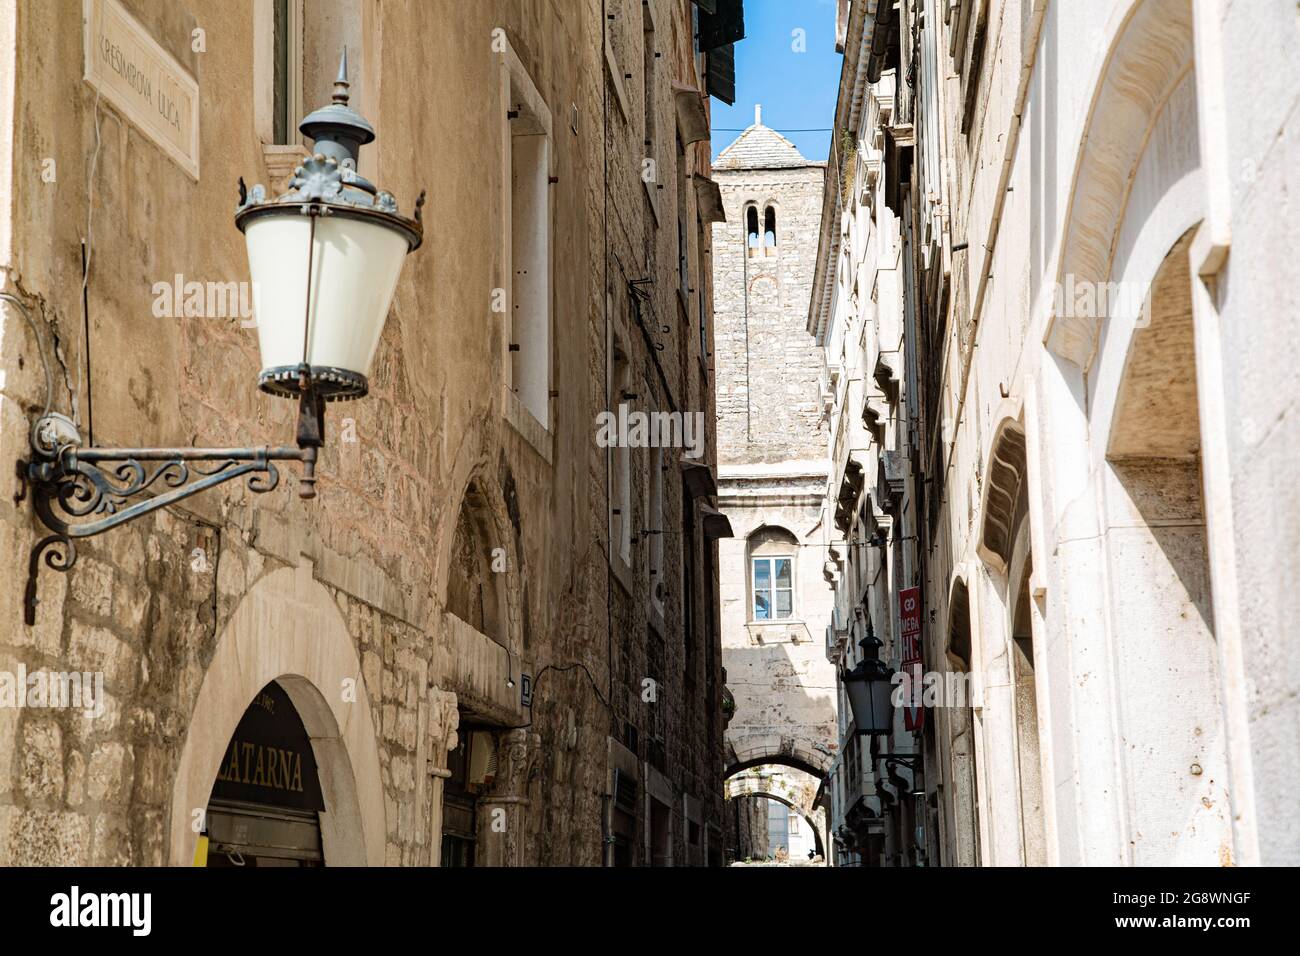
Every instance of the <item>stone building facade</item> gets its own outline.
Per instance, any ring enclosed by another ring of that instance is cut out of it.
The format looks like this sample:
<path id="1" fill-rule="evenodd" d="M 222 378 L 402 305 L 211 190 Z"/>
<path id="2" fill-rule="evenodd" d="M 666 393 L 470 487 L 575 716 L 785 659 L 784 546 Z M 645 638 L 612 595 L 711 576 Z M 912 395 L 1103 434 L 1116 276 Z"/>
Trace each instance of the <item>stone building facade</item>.
<path id="1" fill-rule="evenodd" d="M 24 626 L 23 570 L 42 529 L 20 484 L 0 504 L 0 548 L 11 573 L 0 591 L 0 671 L 102 673 L 102 714 L 91 719 L 67 709 L 0 706 L 0 864 L 192 864 L 216 865 L 275 856 L 246 833 L 274 818 L 293 830 L 298 862 L 406 865 L 720 863 L 722 736 L 713 508 L 710 223 L 722 214 L 709 171 L 706 74 L 720 69 L 696 43 L 700 13 L 689 0 L 435 3 L 104 0 L 75 0 L 46 4 L 0 3 L 0 263 L 3 317 L 0 446 L 8 462 L 29 456 L 29 424 L 46 403 L 45 358 L 52 404 L 99 446 L 245 446 L 291 442 L 292 403 L 257 392 L 257 336 L 246 313 L 207 308 L 187 290 L 247 280 L 245 244 L 231 221 L 240 177 L 276 193 L 307 152 L 296 120 L 328 100 L 341 48 L 348 48 L 352 104 L 379 132 L 361 154 L 361 172 L 391 191 L 407 215 L 424 188 L 424 246 L 408 257 L 362 401 L 329 407 L 317 499 L 297 499 L 298 466 L 282 467 L 280 489 L 261 495 L 234 481 L 78 544 L 69 572 L 40 568 L 34 626 Z M 623 408 L 699 416 L 692 447 L 601 447 L 596 416 Z M 280 805 L 251 734 L 260 720 L 269 743 L 319 783 L 318 803 Z M 240 758 L 257 752 L 253 794 L 234 799 Z M 132 92 L 163 112 L 163 127 L 130 99 Z"/>
<path id="2" fill-rule="evenodd" d="M 805 328 L 818 231 L 824 163 L 809 161 L 785 138 L 762 123 L 760 106 L 753 123 L 719 154 L 714 167 L 727 219 L 713 229 L 720 509 L 728 518 L 735 537 L 719 543 L 723 660 L 737 708 L 726 729 L 728 776 L 771 764 L 766 780 L 785 769 L 820 784 L 836 751 L 835 674 L 822 653 L 822 639 L 830 614 L 832 594 L 823 573 L 825 557 L 820 508 L 826 482 L 826 433 L 821 411 L 821 356 Z"/>
<path id="3" fill-rule="evenodd" d="M 1113 0 L 1097 3 L 854 0 L 839 5 L 846 66 L 837 125 L 849 131 L 832 164 L 843 172 L 879 160 L 887 206 L 900 220 L 904 334 L 920 374 L 913 407 L 912 468 L 918 513 L 924 667 L 945 681 L 919 737 L 929 855 L 943 864 L 1181 865 L 1294 864 L 1300 857 L 1300 737 L 1294 571 L 1300 552 L 1292 479 L 1299 423 L 1291 354 L 1298 288 L 1282 255 L 1296 241 L 1294 145 L 1300 135 L 1300 62 L 1293 4 L 1212 0 Z M 809 326 L 821 335 L 837 310 L 819 310 L 816 291 Z"/>
<path id="4" fill-rule="evenodd" d="M 819 245 L 807 330 L 824 350 L 829 467 L 823 506 L 828 554 L 827 574 L 835 589 L 835 613 L 826 634 L 825 653 L 841 675 L 877 658 L 894 674 L 916 672 L 915 652 L 906 632 L 916 621 L 922 561 L 917 548 L 919 492 L 915 467 L 917 372 L 906 293 L 914 241 L 907 217 L 906 162 L 898 140 L 886 137 L 899 103 L 896 69 L 887 67 L 875 74 L 870 57 L 860 53 L 862 21 L 840 18 L 839 46 L 845 57 L 834 123 L 839 134 L 833 144 L 834 163 L 825 184 Z M 840 687 L 839 752 L 828 776 L 832 852 L 838 865 L 928 865 L 936 860 L 933 829 L 923 793 L 930 769 L 916 760 L 931 716 L 916 708 L 896 707 L 887 733 L 871 735 L 857 722 Z"/>

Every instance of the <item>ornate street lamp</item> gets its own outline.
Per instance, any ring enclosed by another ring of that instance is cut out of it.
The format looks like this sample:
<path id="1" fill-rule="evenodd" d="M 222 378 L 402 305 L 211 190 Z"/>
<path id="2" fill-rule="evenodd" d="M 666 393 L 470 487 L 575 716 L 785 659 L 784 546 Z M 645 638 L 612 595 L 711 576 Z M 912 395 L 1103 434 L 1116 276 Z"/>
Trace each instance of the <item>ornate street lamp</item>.
<path id="1" fill-rule="evenodd" d="M 298 128 L 314 142 L 313 155 L 297 168 L 285 194 L 267 201 L 263 185 L 246 190 L 242 178 L 235 222 L 246 238 L 262 364 L 258 385 L 266 393 L 299 400 L 296 447 L 224 448 L 85 448 L 72 420 L 46 409 L 31 430 L 32 458 L 18 469 L 33 489 L 34 509 L 51 533 L 32 547 L 25 601 L 27 625 L 35 623 L 37 573 L 42 555 L 48 567 L 67 572 L 76 560 L 75 539 L 93 536 L 220 484 L 246 476 L 248 490 L 261 494 L 278 486 L 277 460 L 302 462 L 300 497 L 314 498 L 318 450 L 324 439 L 324 402 L 360 398 L 368 392 L 367 376 L 406 256 L 421 244 L 423 191 L 416 203 L 413 220 L 399 215 L 395 198 L 357 173 L 358 149 L 375 138 L 374 128 L 348 104 L 347 55 L 344 51 L 331 103 L 305 117 Z"/>
<path id="2" fill-rule="evenodd" d="M 892 672 L 886 663 L 874 657 L 864 657 L 853 669 L 840 672 L 840 679 L 844 686 L 858 735 L 887 735 L 892 733 L 894 716 Z M 875 636 L 868 616 L 868 634 L 858 643 L 861 648 L 882 646 L 882 642 Z"/>

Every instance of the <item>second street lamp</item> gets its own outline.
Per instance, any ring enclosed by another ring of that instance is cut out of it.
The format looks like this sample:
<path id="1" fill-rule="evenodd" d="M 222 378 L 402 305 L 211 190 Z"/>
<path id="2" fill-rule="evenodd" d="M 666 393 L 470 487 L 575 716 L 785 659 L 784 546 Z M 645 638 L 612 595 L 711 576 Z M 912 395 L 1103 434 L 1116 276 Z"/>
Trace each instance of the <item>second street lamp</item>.
<path id="1" fill-rule="evenodd" d="M 840 678 L 845 688 L 857 732 L 863 735 L 887 735 L 892 732 L 894 716 L 892 672 L 884 662 L 874 658 L 864 658 L 851 670 L 842 672 Z"/>
<path id="2" fill-rule="evenodd" d="M 268 201 L 262 185 L 248 190 L 240 179 L 240 202 L 235 221 L 246 239 L 262 363 L 258 384 L 267 393 L 299 400 L 296 447 L 212 448 L 85 448 L 75 423 L 47 407 L 31 428 L 31 458 L 19 465 L 23 496 L 30 485 L 36 515 L 51 532 L 32 548 L 25 597 L 25 622 L 36 623 L 36 576 L 42 559 L 49 568 L 67 572 L 76 561 L 75 539 L 93 536 L 233 479 L 246 476 L 248 490 L 262 494 L 278 486 L 277 460 L 302 462 L 300 496 L 314 498 L 318 450 L 324 441 L 324 402 L 363 397 L 368 391 L 368 374 L 406 256 L 421 244 L 423 192 L 415 204 L 414 219 L 399 215 L 395 198 L 358 174 L 359 147 L 375 139 L 374 128 L 350 106 L 345 49 L 331 103 L 305 117 L 299 128 L 313 142 L 313 154 L 297 168 L 286 193 Z"/>
<path id="3" fill-rule="evenodd" d="M 894 708 L 892 697 L 893 673 L 885 662 L 874 656 L 864 657 L 853 669 L 841 672 L 840 679 L 844 686 L 858 735 L 889 735 L 893 730 Z M 869 648 L 876 655 L 883 644 L 875 635 L 869 611 L 867 616 L 867 634 L 857 643 L 865 653 Z"/>

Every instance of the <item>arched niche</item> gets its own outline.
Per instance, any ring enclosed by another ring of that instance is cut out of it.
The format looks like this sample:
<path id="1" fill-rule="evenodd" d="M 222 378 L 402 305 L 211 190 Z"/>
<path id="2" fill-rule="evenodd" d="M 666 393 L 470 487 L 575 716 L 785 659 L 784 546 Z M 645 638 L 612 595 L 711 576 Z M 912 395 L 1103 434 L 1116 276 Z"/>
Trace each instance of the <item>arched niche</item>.
<path id="1" fill-rule="evenodd" d="M 508 609 L 503 578 L 508 564 L 509 544 L 493 534 L 490 508 L 478 483 L 471 481 L 465 491 L 456 519 L 449 557 L 448 576 L 444 609 L 497 643 L 508 647 Z"/>
<path id="2" fill-rule="evenodd" d="M 1186 232 L 1169 250 L 1152 283 L 1146 308 L 1147 322 L 1132 333 L 1118 387 L 1106 445 L 1105 537 L 1115 649 L 1120 754 L 1126 780 L 1126 814 L 1129 831 L 1143 836 L 1130 845 L 1131 863 L 1142 865 L 1214 864 L 1231 857 L 1231 824 L 1228 814 L 1227 762 L 1219 696 L 1219 662 L 1208 555 L 1191 293 L 1190 247 L 1193 231 Z"/>
<path id="3" fill-rule="evenodd" d="M 462 440 L 448 485 L 458 491 L 447 499 L 456 503 L 454 516 L 444 512 L 435 529 L 435 559 L 432 588 L 443 614 L 453 616 L 473 633 L 481 635 L 516 657 L 524 648 L 522 601 L 521 537 L 517 527 L 523 518 L 507 506 L 507 492 L 502 482 L 510 483 L 510 474 L 503 460 L 491 458 L 491 446 L 482 434 L 468 431 Z M 506 654 L 501 655 L 503 669 L 511 666 Z M 435 620 L 429 625 L 436 631 L 440 624 Z"/>

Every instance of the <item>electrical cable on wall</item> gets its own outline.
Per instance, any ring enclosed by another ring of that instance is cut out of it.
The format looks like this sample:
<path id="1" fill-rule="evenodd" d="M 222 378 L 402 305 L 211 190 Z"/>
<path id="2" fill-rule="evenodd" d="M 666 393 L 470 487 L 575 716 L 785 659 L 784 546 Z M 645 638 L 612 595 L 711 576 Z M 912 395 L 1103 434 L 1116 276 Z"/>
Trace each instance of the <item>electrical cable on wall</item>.
<path id="1" fill-rule="evenodd" d="M 98 158 L 102 143 L 100 124 L 100 89 L 97 84 L 93 107 L 95 138 L 95 145 L 87 178 L 87 210 L 86 233 L 81 242 L 82 262 L 82 286 L 81 290 L 87 415 L 86 425 L 88 446 L 94 446 L 93 418 L 93 402 L 91 382 L 90 329 L 88 302 L 88 279 L 93 249 L 93 230 L 94 188 L 97 171 Z M 76 410 L 76 404 L 74 400 L 74 415 Z"/>
<path id="2" fill-rule="evenodd" d="M 586 676 L 594 693 L 601 704 L 611 716 L 615 715 L 612 705 L 601 691 L 589 668 L 581 661 L 568 664 L 548 664 L 541 668 L 533 679 L 533 692 L 536 696 L 542 678 L 548 671 L 569 672 L 575 670 L 581 670 Z M 516 726 L 510 729 L 526 729 L 531 727 L 534 722 L 531 712 L 536 708 L 530 707 L 530 718 L 526 723 Z"/>

